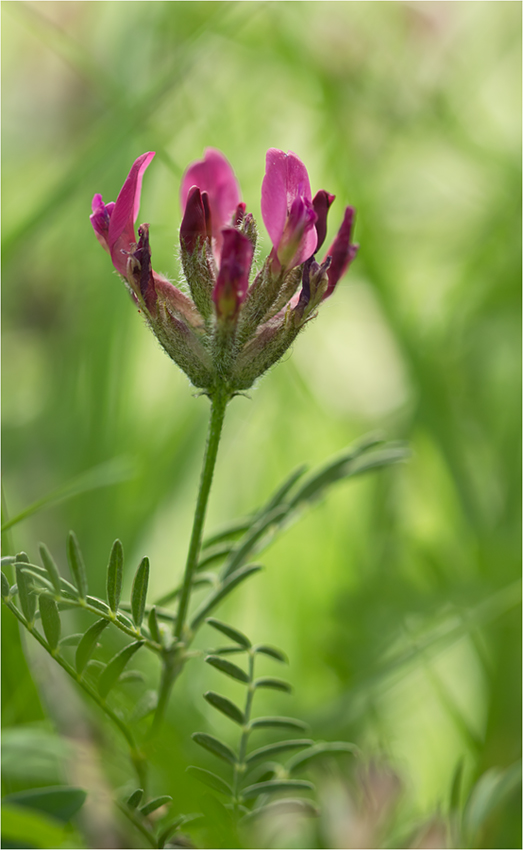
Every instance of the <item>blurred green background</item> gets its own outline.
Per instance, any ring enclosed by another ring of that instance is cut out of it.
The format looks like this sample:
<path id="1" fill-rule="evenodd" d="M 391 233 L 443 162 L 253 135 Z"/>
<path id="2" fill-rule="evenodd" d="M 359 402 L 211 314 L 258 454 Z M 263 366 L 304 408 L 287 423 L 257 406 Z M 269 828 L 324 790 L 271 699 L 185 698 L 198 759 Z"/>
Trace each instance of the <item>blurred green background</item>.
<path id="1" fill-rule="evenodd" d="M 256 639 L 281 645 L 289 655 L 296 696 L 276 707 L 310 720 L 315 737 L 354 739 L 367 753 L 384 753 L 404 780 L 413 817 L 424 818 L 446 802 L 455 765 L 464 756 L 467 787 L 488 768 L 510 766 L 519 756 L 520 720 L 519 556 L 520 552 L 520 2 L 3 2 L 3 463 L 6 506 L 10 515 L 101 464 L 94 477 L 107 485 L 42 510 L 14 528 L 6 546 L 36 555 L 37 541 L 44 539 L 63 565 L 66 531 L 74 527 L 85 553 L 93 592 L 102 593 L 109 546 L 117 535 L 124 542 L 130 579 L 142 555 L 152 560 L 152 596 L 175 586 L 183 570 L 207 421 L 208 401 L 195 393 L 146 328 L 93 234 L 88 217 L 94 192 L 114 201 L 133 160 L 147 149 L 158 153 L 145 178 L 139 220 L 150 222 L 154 268 L 177 280 L 178 183 L 185 167 L 211 145 L 229 157 L 261 232 L 262 258 L 270 247 L 260 217 L 260 190 L 267 147 L 294 150 L 308 167 L 312 188 L 336 193 L 327 237 L 332 239 L 348 202 L 357 208 L 356 240 L 362 245 L 356 262 L 289 355 L 249 395 L 230 404 L 210 505 L 207 529 L 256 508 L 297 464 L 321 462 L 370 430 L 409 441 L 414 454 L 409 463 L 339 487 L 264 553 L 265 572 L 240 590 L 218 614 Z M 49 717 L 63 731 L 67 727 L 34 656 L 41 706 L 21 660 L 17 627 L 4 615 L 4 722 L 10 728 Z M 194 710 L 207 723 L 201 692 L 216 685 L 209 671 L 196 662 L 181 682 L 170 720 L 174 747 L 198 759 L 182 734 L 195 730 Z M 504 817 L 485 831 L 481 846 L 518 847 L 518 817 Z"/>

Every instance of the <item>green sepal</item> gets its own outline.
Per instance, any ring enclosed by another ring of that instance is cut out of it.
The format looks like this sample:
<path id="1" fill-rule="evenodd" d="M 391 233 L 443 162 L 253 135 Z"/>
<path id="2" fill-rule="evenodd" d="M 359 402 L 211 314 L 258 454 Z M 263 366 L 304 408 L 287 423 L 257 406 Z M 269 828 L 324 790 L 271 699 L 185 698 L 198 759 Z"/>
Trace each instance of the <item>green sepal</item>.
<path id="1" fill-rule="evenodd" d="M 46 571 L 57 594 L 60 596 L 62 591 L 61 578 L 58 568 L 52 556 L 47 547 L 44 543 L 39 543 L 39 550 L 42 563 Z"/>
<path id="2" fill-rule="evenodd" d="M 222 633 L 243 647 L 247 649 L 251 647 L 251 642 L 244 634 L 225 623 L 214 618 L 207 618 L 206 621 L 208 625 Z"/>
<path id="3" fill-rule="evenodd" d="M 84 562 L 77 538 L 73 531 L 70 530 L 67 541 L 67 555 L 72 574 L 75 580 L 79 594 L 82 599 L 86 598 L 88 589 L 87 578 Z"/>
<path id="4" fill-rule="evenodd" d="M 123 575 L 123 546 L 120 540 L 116 539 L 113 544 L 110 555 L 107 571 L 107 599 L 111 610 L 115 613 L 117 612 L 121 594 Z"/>
<path id="5" fill-rule="evenodd" d="M 205 658 L 205 662 L 221 672 L 240 682 L 248 684 L 250 680 L 248 675 L 245 671 L 235 664 L 217 655 L 210 655 Z"/>
<path id="6" fill-rule="evenodd" d="M 149 561 L 148 557 L 144 557 L 141 562 L 136 572 L 132 586 L 131 599 L 131 610 L 134 623 L 138 629 L 141 625 L 145 610 L 147 592 L 149 575 Z"/>
<path id="7" fill-rule="evenodd" d="M 42 594 L 39 598 L 39 606 L 41 621 L 46 638 L 52 650 L 56 650 L 61 637 L 61 623 L 57 605 L 55 600 L 49 596 Z"/>
<path id="8" fill-rule="evenodd" d="M 164 795 L 153 799 L 139 809 L 140 813 L 144 816 L 147 816 L 157 809 L 164 805 L 168 803 L 172 803 L 172 797 L 168 795 Z"/>
<path id="9" fill-rule="evenodd" d="M 102 632 L 110 622 L 105 619 L 101 619 L 96 622 L 85 632 L 80 641 L 76 650 L 75 661 L 76 670 L 78 674 L 82 673 L 94 650 L 98 639 Z"/>
<path id="10" fill-rule="evenodd" d="M 204 698 L 208 703 L 235 722 L 242 727 L 245 721 L 243 712 L 231 700 L 212 691 L 209 691 L 204 694 Z"/>
<path id="11" fill-rule="evenodd" d="M 143 644 L 144 640 L 138 640 L 125 647 L 118 653 L 111 660 L 103 669 L 98 680 L 98 691 L 101 697 L 106 698 L 109 692 L 118 679 L 124 668 L 130 659 L 134 654 Z"/>
<path id="12" fill-rule="evenodd" d="M 191 737 L 196 743 L 228 763 L 233 765 L 237 763 L 237 757 L 233 750 L 227 745 L 215 737 L 206 733 L 193 733 Z"/>
<path id="13" fill-rule="evenodd" d="M 215 790 L 227 796 L 232 796 L 232 790 L 231 786 L 218 776 L 210 771 L 194 766 L 190 766 L 186 768 L 186 772 L 189 772 L 194 775 L 203 783 Z"/>

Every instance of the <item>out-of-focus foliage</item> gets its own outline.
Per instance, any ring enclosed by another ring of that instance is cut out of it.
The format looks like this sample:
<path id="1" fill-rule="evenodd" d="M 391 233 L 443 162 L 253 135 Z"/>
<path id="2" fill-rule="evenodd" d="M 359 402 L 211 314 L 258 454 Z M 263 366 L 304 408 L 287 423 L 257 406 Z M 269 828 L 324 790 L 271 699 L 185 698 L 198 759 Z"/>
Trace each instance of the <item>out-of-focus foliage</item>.
<path id="1" fill-rule="evenodd" d="M 226 603 L 223 616 L 256 641 L 277 643 L 288 651 L 296 696 L 265 694 L 264 712 L 303 715 L 317 738 L 355 740 L 368 756 L 387 757 L 403 790 L 394 836 L 420 835 L 418 847 L 440 835 L 435 811 L 448 812 L 452 777 L 463 759 L 460 805 L 471 795 L 476 847 L 520 847 L 517 791 L 492 808 L 480 803 L 520 755 L 519 565 L 520 470 L 520 4 L 419 2 L 138 2 L 3 2 L 3 428 L 5 501 L 10 517 L 70 483 L 75 498 L 52 502 L 6 533 L 4 555 L 23 549 L 35 558 L 39 539 L 65 560 L 65 533 L 74 527 L 84 551 L 92 592 L 103 593 L 109 546 L 119 536 L 126 552 L 125 598 L 140 558 L 150 556 L 150 596 L 161 596 L 179 582 L 186 552 L 209 406 L 155 344 L 93 235 L 88 218 L 93 193 L 113 201 L 135 157 L 146 150 L 158 151 L 145 179 L 139 220 L 150 222 L 154 268 L 177 279 L 178 186 L 183 168 L 209 145 L 222 149 L 236 171 L 248 209 L 260 219 L 260 188 L 268 146 L 294 150 L 307 165 L 313 188 L 335 193 L 328 238 L 334 234 L 346 203 L 355 205 L 360 253 L 349 274 L 286 359 L 249 396 L 231 403 L 211 496 L 208 529 L 257 508 L 285 475 L 303 461 L 316 465 L 371 429 L 411 442 L 410 464 L 342 485 L 263 554 L 266 570 Z M 108 748 L 100 763 L 89 712 L 61 676 L 30 644 L 31 673 L 24 661 L 15 621 L 5 613 L 3 710 L 9 746 L 27 741 L 27 752 L 48 753 L 51 723 L 72 741 L 74 755 L 36 759 L 35 776 L 5 773 L 6 793 L 66 780 L 89 790 L 83 823 L 88 846 L 108 846 L 115 828 L 106 800 L 105 784 L 126 782 L 126 760 Z M 220 729 L 200 694 L 215 687 L 215 671 L 195 660 L 176 687 L 163 744 L 150 752 L 157 769 L 158 793 L 171 793 L 180 812 L 201 810 L 200 792 L 183 774 L 197 755 L 189 735 L 197 728 Z M 353 794 L 340 766 L 324 779 L 324 846 L 348 846 L 350 836 L 338 813 Z M 287 823 L 272 842 L 298 840 Z"/>

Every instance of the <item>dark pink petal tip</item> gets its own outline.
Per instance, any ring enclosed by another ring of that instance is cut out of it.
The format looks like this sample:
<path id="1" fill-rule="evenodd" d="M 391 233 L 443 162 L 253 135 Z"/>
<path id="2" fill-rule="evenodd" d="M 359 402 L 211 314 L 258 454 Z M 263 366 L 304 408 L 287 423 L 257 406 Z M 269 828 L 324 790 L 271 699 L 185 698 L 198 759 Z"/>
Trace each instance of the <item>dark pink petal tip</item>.
<path id="1" fill-rule="evenodd" d="M 312 204 L 317 216 L 317 220 L 315 225 L 317 234 L 317 241 L 316 252 L 320 249 L 325 241 L 327 229 L 327 215 L 330 207 L 335 199 L 335 196 L 323 190 L 319 190 L 316 194 L 312 202 Z"/>
<path id="2" fill-rule="evenodd" d="M 330 297 L 338 282 L 345 272 L 355 257 L 358 249 L 357 245 L 351 243 L 352 232 L 355 215 L 355 211 L 353 207 L 347 207 L 345 211 L 344 218 L 337 235 L 325 257 L 331 256 L 331 263 L 327 271 L 329 283 L 324 298 Z"/>
<path id="3" fill-rule="evenodd" d="M 199 241 L 202 242 L 207 237 L 210 224 L 206 219 L 210 216 L 208 203 L 204 203 L 205 197 L 197 186 L 193 186 L 189 192 L 180 230 L 180 240 L 183 248 L 192 254 L 197 248 Z"/>
<path id="4" fill-rule="evenodd" d="M 218 317 L 223 319 L 234 318 L 247 293 L 249 280 L 249 276 L 253 255 L 253 247 L 251 241 L 234 227 L 227 227 L 222 230 L 223 243 L 220 267 L 212 298 L 215 304 Z"/>
<path id="5" fill-rule="evenodd" d="M 198 187 L 202 193 L 206 192 L 208 196 L 212 227 L 212 235 L 220 244 L 222 239 L 221 229 L 230 224 L 240 202 L 240 189 L 232 168 L 223 154 L 218 150 L 211 148 L 207 148 L 203 159 L 195 162 L 190 165 L 183 176 L 180 193 L 182 212 L 185 212 L 190 189 L 194 186 Z"/>

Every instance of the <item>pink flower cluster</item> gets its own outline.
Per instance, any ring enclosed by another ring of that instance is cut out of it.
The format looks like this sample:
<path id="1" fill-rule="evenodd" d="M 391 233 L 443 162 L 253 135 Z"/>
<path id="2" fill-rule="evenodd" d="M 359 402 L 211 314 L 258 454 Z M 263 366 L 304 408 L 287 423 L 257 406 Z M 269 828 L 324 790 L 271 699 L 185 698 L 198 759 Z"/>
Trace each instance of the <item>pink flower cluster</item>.
<path id="1" fill-rule="evenodd" d="M 143 175 L 155 154 L 148 151 L 135 161 L 115 203 L 104 204 L 100 193 L 93 197 L 91 221 L 99 242 L 110 255 L 115 269 L 124 277 L 153 330 L 171 357 L 185 370 L 194 384 L 210 392 L 219 384 L 226 384 L 231 391 L 246 388 L 281 356 L 322 301 L 330 296 L 358 250 L 351 240 L 354 210 L 347 206 L 340 229 L 320 265 L 315 258 L 326 237 L 327 213 L 335 197 L 322 189 L 313 198 L 306 168 L 296 155 L 271 148 L 267 153 L 261 203 L 263 220 L 272 242 L 271 252 L 249 286 L 257 235 L 253 216 L 247 213 L 234 172 L 222 153 L 210 147 L 202 159 L 190 165 L 183 176 L 180 195 L 183 214 L 180 232 L 181 260 L 192 299 L 152 269 L 148 224 L 139 226 L 137 241 L 134 227 L 138 214 Z"/>

